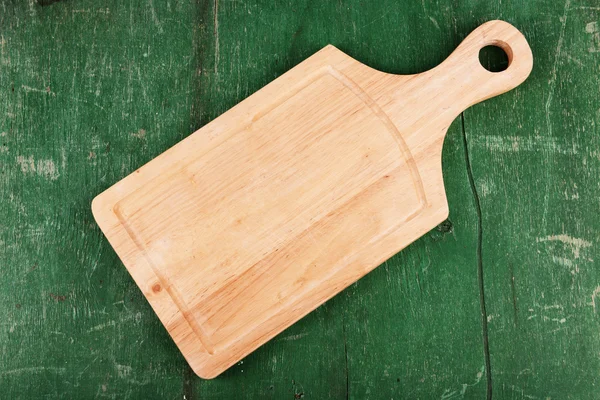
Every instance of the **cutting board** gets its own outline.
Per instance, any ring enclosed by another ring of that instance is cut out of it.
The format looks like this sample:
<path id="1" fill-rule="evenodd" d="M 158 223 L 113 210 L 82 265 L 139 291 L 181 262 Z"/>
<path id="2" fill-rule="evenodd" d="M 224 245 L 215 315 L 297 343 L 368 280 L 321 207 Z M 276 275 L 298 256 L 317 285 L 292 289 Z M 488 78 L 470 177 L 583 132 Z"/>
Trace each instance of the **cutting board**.
<path id="1" fill-rule="evenodd" d="M 96 197 L 91 207 L 97 222 L 194 371 L 203 378 L 213 378 L 446 219 L 448 210 L 441 169 L 442 146 L 447 127 L 467 107 L 516 87 L 526 79 L 532 69 L 532 53 L 523 35 L 507 22 L 491 21 L 474 30 L 440 66 L 420 74 L 403 76 L 384 73 L 361 64 L 333 46 L 327 46 L 268 85 Z M 478 57 L 480 49 L 488 45 L 500 46 L 510 58 L 507 70 L 493 74 L 482 67 Z"/>

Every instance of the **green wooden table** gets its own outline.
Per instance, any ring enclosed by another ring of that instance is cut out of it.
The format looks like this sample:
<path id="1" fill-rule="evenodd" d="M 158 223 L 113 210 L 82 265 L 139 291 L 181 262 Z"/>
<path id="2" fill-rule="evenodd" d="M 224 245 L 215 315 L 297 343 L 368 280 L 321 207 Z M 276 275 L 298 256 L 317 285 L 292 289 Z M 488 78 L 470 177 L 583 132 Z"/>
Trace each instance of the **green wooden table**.
<path id="1" fill-rule="evenodd" d="M 537 1 L 325 1 L 165 0 L 96 1 L 86 0 L 0 0 L 0 397 L 8 399 L 54 398 L 275 399 L 599 399 L 600 395 L 600 7 L 596 0 Z M 449 129 L 443 152 L 444 176 L 451 214 L 447 221 L 213 381 L 204 381 L 194 375 L 91 217 L 91 198 L 330 42 L 362 62 L 386 72 L 405 74 L 420 72 L 439 64 L 471 30 L 488 19 L 506 19 L 523 31 L 533 49 L 535 65 L 530 79 L 516 90 L 468 109 Z"/>

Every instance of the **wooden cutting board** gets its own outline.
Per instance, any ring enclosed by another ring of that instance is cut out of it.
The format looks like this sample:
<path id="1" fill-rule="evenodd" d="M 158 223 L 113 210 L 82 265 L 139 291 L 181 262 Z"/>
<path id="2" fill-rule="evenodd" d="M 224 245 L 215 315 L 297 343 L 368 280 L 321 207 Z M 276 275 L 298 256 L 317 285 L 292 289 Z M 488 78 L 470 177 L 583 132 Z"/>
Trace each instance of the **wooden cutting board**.
<path id="1" fill-rule="evenodd" d="M 448 125 L 467 107 L 516 87 L 526 79 L 532 69 L 532 53 L 523 35 L 507 22 L 491 21 L 475 29 L 441 65 L 424 73 L 406 76 L 387 74 L 365 66 L 334 47 L 326 47 L 95 198 L 91 207 L 97 222 L 195 372 L 203 378 L 213 378 L 444 220 L 449 215 L 441 171 L 441 149 Z M 488 45 L 500 46 L 510 58 L 507 70 L 493 74 L 482 67 L 478 58 L 480 49 Z"/>

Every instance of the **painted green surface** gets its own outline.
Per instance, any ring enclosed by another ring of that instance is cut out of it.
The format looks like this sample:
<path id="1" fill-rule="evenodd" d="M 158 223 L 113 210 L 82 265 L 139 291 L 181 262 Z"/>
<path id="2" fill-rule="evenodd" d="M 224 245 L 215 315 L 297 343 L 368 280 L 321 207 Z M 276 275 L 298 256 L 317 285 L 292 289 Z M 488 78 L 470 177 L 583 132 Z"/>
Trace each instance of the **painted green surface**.
<path id="1" fill-rule="evenodd" d="M 600 7 L 595 0 L 479 2 L 415 1 L 187 1 L 0 0 L 0 398 L 328 399 L 597 399 L 600 382 L 600 106 Z M 450 208 L 450 219 L 215 380 L 203 381 L 192 372 L 92 219 L 90 203 L 94 196 L 330 42 L 371 67 L 394 73 L 416 73 L 437 65 L 476 25 L 493 18 L 505 19 L 524 31 L 534 52 L 535 66 L 530 79 L 516 90 L 468 109 L 449 129 L 443 153 L 444 176 Z"/>

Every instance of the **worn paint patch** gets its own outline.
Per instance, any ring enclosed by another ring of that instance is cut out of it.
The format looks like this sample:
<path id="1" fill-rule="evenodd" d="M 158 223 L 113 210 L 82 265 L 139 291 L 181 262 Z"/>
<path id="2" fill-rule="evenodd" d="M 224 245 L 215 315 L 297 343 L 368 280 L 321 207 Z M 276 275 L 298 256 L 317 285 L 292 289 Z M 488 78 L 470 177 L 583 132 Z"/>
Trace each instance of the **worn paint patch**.
<path id="1" fill-rule="evenodd" d="M 27 93 L 32 93 L 30 92 L 39 93 L 50 95 L 54 97 L 56 96 L 56 93 L 52 91 L 50 87 L 49 86 L 42 89 L 33 87 L 26 85 L 21 85 L 22 89 Z"/>
<path id="2" fill-rule="evenodd" d="M 563 257 L 553 256 L 552 258 L 554 262 L 560 265 L 567 267 L 572 267 L 573 265 L 573 261 L 567 258 Z"/>
<path id="3" fill-rule="evenodd" d="M 481 197 L 486 197 L 495 192 L 496 186 L 495 182 L 493 180 L 485 179 L 480 179 L 478 183 L 478 191 Z"/>
<path id="4" fill-rule="evenodd" d="M 283 337 L 282 336 L 280 340 L 287 341 L 294 341 L 302 338 L 308 335 L 308 333 L 299 333 L 301 334 L 297 334 Z"/>
<path id="5" fill-rule="evenodd" d="M 66 372 L 66 368 L 62 367 L 50 367 L 38 366 L 36 367 L 29 367 L 17 368 L 0 372 L 0 376 L 23 374 L 30 375 L 37 373 L 50 372 L 59 374 L 63 374 Z"/>
<path id="6" fill-rule="evenodd" d="M 5 50 L 7 42 L 2 34 L 1 36 L 0 34 L 0 65 L 6 66 L 10 65 L 10 59 L 5 56 L 6 53 Z"/>
<path id="7" fill-rule="evenodd" d="M 537 242 L 551 242 L 556 241 L 561 242 L 568 246 L 572 248 L 574 258 L 578 259 L 580 256 L 581 249 L 591 247 L 592 243 L 586 240 L 579 238 L 575 238 L 570 236 L 566 234 L 560 234 L 558 235 L 552 235 L 545 237 L 537 238 Z"/>
<path id="8" fill-rule="evenodd" d="M 116 363 L 115 364 L 115 368 L 117 372 L 118 377 L 121 378 L 126 378 L 130 375 L 132 371 L 132 367 L 128 365 L 124 365 Z"/>
<path id="9" fill-rule="evenodd" d="M 589 53 L 595 53 L 600 52 L 600 30 L 598 26 L 598 21 L 594 21 L 586 24 L 585 31 L 590 37 L 590 43 L 588 49 Z"/>
<path id="10" fill-rule="evenodd" d="M 596 311 L 596 299 L 600 294 L 600 285 L 598 285 L 593 292 L 591 296 L 591 304 L 593 308 L 594 314 Z"/>
<path id="11" fill-rule="evenodd" d="M 146 135 L 146 130 L 144 129 L 139 129 L 137 132 L 131 133 L 131 136 L 139 139 L 145 139 Z"/>
<path id="12" fill-rule="evenodd" d="M 573 187 L 571 188 L 566 188 L 564 192 L 565 199 L 568 200 L 577 200 L 579 199 L 579 195 L 578 188 L 577 184 L 573 184 Z"/>
<path id="13" fill-rule="evenodd" d="M 442 400 L 448 400 L 456 398 L 464 398 L 468 388 L 478 385 L 481 381 L 484 375 L 485 371 L 485 366 L 482 366 L 480 370 L 477 373 L 473 382 L 471 383 L 463 383 L 460 390 L 446 389 L 442 394 L 440 398 Z"/>
<path id="14" fill-rule="evenodd" d="M 576 155 L 579 151 L 577 144 L 573 142 L 572 146 L 568 146 L 562 143 L 559 139 L 548 136 L 540 136 L 528 137 L 510 136 L 485 135 L 472 139 L 473 144 L 481 146 L 492 152 L 508 153 L 531 152 L 539 152 L 553 154 Z"/>
<path id="15" fill-rule="evenodd" d="M 534 307 L 528 309 L 529 314 L 526 319 L 531 320 L 537 319 L 544 322 L 556 323 L 560 325 L 565 324 L 570 316 L 565 314 L 565 310 L 563 306 L 558 304 L 543 305 L 535 304 L 531 307 Z"/>
<path id="16" fill-rule="evenodd" d="M 16 161 L 24 175 L 36 175 L 44 177 L 50 180 L 56 180 L 60 175 L 56 166 L 53 160 L 49 159 L 45 159 L 35 160 L 33 156 L 17 156 Z"/>

